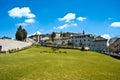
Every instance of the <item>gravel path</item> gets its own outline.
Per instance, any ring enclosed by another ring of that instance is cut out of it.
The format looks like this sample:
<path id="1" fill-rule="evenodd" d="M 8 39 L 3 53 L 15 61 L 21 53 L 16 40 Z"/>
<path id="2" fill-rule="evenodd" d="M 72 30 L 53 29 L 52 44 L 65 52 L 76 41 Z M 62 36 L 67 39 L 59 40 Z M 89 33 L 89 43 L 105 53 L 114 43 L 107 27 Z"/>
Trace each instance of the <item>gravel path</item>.
<path id="1" fill-rule="evenodd" d="M 21 49 L 25 47 L 31 46 L 33 44 L 30 42 L 23 42 L 14 40 L 4 39 L 0 39 L 0 46 L 2 46 L 1 51 L 6 51 L 14 49 L 19 49 L 17 48 Z"/>

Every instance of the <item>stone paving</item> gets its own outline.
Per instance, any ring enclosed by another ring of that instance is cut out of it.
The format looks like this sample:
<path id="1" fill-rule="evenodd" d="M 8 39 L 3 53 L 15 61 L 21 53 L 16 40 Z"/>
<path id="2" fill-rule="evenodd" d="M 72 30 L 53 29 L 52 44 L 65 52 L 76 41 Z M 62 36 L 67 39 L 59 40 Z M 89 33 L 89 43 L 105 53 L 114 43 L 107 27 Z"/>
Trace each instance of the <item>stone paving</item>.
<path id="1" fill-rule="evenodd" d="M 22 48 L 31 46 L 33 44 L 30 42 L 23 42 L 14 40 L 6 39 L 0 39 L 0 46 L 2 46 L 1 51 L 6 51 L 14 49 L 22 49 Z"/>

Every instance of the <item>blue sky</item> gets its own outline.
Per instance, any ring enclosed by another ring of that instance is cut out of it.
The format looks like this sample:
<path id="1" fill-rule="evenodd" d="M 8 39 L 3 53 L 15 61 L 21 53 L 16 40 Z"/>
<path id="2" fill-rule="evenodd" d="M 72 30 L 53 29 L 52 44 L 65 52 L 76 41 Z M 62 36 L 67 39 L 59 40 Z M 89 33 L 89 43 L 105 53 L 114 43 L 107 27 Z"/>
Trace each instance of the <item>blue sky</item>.
<path id="1" fill-rule="evenodd" d="M 40 32 L 44 34 L 46 33 L 57 32 L 61 32 L 59 31 L 66 32 L 82 32 L 84 29 L 85 33 L 88 33 L 97 35 L 100 35 L 107 38 L 114 37 L 120 35 L 120 0 L 76 0 L 0 0 L 0 37 L 6 36 L 14 38 L 15 37 L 15 33 L 20 24 L 21 25 L 27 30 L 28 34 L 29 35 L 33 34 L 36 32 Z"/>

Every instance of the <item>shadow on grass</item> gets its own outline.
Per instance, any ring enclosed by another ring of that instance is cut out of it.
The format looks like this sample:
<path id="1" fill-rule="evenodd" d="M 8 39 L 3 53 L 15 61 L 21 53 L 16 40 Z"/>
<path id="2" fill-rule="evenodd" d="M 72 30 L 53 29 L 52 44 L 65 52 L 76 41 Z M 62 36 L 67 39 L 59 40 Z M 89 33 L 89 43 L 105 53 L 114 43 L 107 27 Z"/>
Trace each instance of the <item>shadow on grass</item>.
<path id="1" fill-rule="evenodd" d="M 112 57 L 120 60 L 120 55 L 109 55 Z"/>

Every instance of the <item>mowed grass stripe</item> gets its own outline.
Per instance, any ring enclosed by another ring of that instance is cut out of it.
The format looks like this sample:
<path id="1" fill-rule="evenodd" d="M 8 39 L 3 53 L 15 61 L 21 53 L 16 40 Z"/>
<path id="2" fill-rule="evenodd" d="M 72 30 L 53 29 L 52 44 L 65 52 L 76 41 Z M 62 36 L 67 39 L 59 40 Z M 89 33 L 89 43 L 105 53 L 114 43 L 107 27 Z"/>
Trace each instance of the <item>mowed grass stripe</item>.
<path id="1" fill-rule="evenodd" d="M 88 51 L 84 51 L 68 49 L 60 49 L 54 52 L 48 47 L 35 47 L 35 46 L 26 50 L 10 54 L 9 55 L 5 54 L 0 54 L 0 80 L 119 80 L 120 78 L 119 73 L 120 75 L 120 60 L 115 59 L 109 56 L 104 55 L 96 52 Z M 65 53 L 62 52 L 67 52 Z M 59 53 L 60 52 L 62 53 Z"/>

